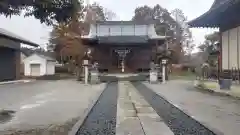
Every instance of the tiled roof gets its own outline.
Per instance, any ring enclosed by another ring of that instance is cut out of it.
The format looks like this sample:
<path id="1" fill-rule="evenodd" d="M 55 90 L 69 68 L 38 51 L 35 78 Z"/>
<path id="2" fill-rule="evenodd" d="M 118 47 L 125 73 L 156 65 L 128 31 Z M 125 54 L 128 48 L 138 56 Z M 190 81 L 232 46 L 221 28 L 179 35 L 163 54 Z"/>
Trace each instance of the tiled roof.
<path id="1" fill-rule="evenodd" d="M 240 0 L 215 0 L 213 4 L 209 10 L 207 12 L 193 20 L 187 23 L 192 27 L 219 27 L 219 25 L 218 20 L 221 15 L 222 11 L 223 12 L 231 6 L 240 2 Z"/>
<path id="2" fill-rule="evenodd" d="M 220 6 L 225 3 L 229 1 L 232 1 L 230 0 L 215 0 L 210 9 L 211 10 L 212 10 L 219 7 Z"/>
<path id="3" fill-rule="evenodd" d="M 2 28 L 0 28 L 0 36 L 7 38 L 11 40 L 12 40 L 25 44 L 33 46 L 39 46 L 39 45 L 35 43 L 21 37 L 17 35 Z"/>
<path id="4" fill-rule="evenodd" d="M 39 56 L 49 61 L 55 61 L 55 59 L 49 56 L 48 56 L 41 54 L 36 54 Z"/>
<path id="5" fill-rule="evenodd" d="M 97 37 L 100 44 L 101 43 L 117 43 L 121 44 L 122 43 L 148 43 L 148 37 L 146 36 L 99 36 Z"/>

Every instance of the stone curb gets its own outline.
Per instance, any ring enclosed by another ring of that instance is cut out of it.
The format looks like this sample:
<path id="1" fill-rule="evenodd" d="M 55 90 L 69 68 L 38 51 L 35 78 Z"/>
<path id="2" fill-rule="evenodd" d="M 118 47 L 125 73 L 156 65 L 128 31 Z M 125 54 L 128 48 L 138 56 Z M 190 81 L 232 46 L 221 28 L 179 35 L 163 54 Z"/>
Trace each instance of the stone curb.
<path id="1" fill-rule="evenodd" d="M 36 81 L 34 80 L 16 80 L 14 81 L 8 81 L 0 82 L 0 85 L 9 84 L 22 83 L 26 83 Z"/>
<path id="2" fill-rule="evenodd" d="M 240 97 L 235 96 L 228 93 L 224 93 L 212 90 L 212 89 L 203 88 L 198 86 L 194 86 L 194 88 L 196 88 L 198 90 L 203 90 L 207 92 L 216 94 L 220 96 L 224 96 L 233 98 L 237 100 L 240 100 Z"/>
<path id="3" fill-rule="evenodd" d="M 95 98 L 94 98 L 90 104 L 86 110 L 85 108 L 83 115 L 81 117 L 77 122 L 78 123 L 75 123 L 71 130 L 68 132 L 68 135 L 76 135 L 77 132 L 80 127 L 83 123 L 87 117 L 88 115 L 91 111 L 99 99 L 103 92 L 106 88 L 107 86 L 108 88 L 108 84 L 106 84 L 105 88 L 99 92 L 101 94 L 97 94 L 99 95 Z"/>
<path id="4" fill-rule="evenodd" d="M 158 95 L 162 97 L 162 98 L 168 102 L 181 111 L 189 117 L 193 119 L 197 122 L 205 127 L 214 133 L 214 134 L 219 135 L 224 135 L 224 133 L 223 133 L 217 129 L 214 128 L 208 124 L 200 120 L 196 119 L 197 118 L 191 115 L 190 114 L 188 111 L 175 104 L 171 101 L 166 98 L 165 96 L 161 95 L 160 94 L 155 92 L 156 91 L 152 91 L 154 92 Z"/>

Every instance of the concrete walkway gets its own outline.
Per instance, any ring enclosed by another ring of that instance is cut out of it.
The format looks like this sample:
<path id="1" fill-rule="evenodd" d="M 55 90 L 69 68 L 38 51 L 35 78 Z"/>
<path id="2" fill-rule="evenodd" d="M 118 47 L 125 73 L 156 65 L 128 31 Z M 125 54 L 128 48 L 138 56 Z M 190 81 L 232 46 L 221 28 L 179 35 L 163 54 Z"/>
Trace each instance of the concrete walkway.
<path id="1" fill-rule="evenodd" d="M 194 89 L 192 81 L 186 81 L 176 80 L 174 81 L 170 81 L 165 84 L 153 84 L 143 83 L 147 86 L 173 104 L 177 107 L 185 112 L 198 121 L 205 125 L 219 135 L 223 134 L 228 135 L 238 135 L 240 131 L 240 100 L 238 100 L 223 96 L 212 95 L 209 93 L 205 93 Z"/>
<path id="2" fill-rule="evenodd" d="M 128 82 L 120 82 L 119 85 L 119 95 L 117 113 L 117 120 L 116 135 L 129 135 L 127 134 L 136 135 L 173 135 L 172 131 L 171 131 L 154 110 L 145 100 L 133 86 Z"/>
<path id="3" fill-rule="evenodd" d="M 5 121 L 4 123 L 0 123 L 0 135 L 16 135 L 21 134 L 28 135 L 45 134 L 49 134 L 66 135 L 73 126 L 78 120 L 84 119 L 88 112 L 100 95 L 105 87 L 105 84 L 95 85 L 85 85 L 73 80 L 61 80 L 59 81 L 51 81 L 41 82 L 42 87 L 38 87 L 36 82 L 28 86 L 32 88 L 32 90 L 41 88 L 43 92 L 39 92 L 32 96 L 25 99 L 18 103 L 14 102 L 15 103 L 8 107 L 8 109 L 16 111 L 13 116 L 9 121 Z M 28 87 L 27 84 L 23 87 Z"/>

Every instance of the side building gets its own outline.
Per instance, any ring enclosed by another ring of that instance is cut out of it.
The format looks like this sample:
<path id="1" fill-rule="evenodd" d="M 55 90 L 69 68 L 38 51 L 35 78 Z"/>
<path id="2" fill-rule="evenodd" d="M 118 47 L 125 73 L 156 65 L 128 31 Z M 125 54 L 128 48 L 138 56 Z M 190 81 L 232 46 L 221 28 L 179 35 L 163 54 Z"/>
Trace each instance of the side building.
<path id="1" fill-rule="evenodd" d="M 156 51 L 156 47 L 163 45 L 167 37 L 158 35 L 156 34 L 154 26 L 154 22 L 144 22 L 122 21 L 98 21 L 95 23 L 90 25 L 90 30 L 89 34 L 82 37 L 84 45 L 87 45 L 93 49 L 93 60 L 99 63 L 99 67 L 100 71 L 107 72 L 143 72 L 148 71 L 150 67 L 150 63 L 152 59 L 152 54 Z"/>
<path id="2" fill-rule="evenodd" d="M 191 27 L 196 27 L 201 28 L 199 27 L 210 28 L 219 28 L 221 40 L 220 41 L 220 46 L 219 69 L 222 71 L 229 71 L 233 69 L 240 69 L 240 18 L 238 17 L 240 13 L 240 0 L 215 0 L 215 1 L 209 11 L 208 11 L 199 17 L 193 20 L 188 23 Z"/>
<path id="3" fill-rule="evenodd" d="M 20 45 L 21 43 L 26 44 L 32 46 L 38 46 L 37 44 L 23 38 L 19 36 L 4 29 L 1 29 L 0 27 L 0 81 L 6 81 L 11 80 L 20 79 L 20 70 L 21 64 L 20 66 L 21 56 Z"/>

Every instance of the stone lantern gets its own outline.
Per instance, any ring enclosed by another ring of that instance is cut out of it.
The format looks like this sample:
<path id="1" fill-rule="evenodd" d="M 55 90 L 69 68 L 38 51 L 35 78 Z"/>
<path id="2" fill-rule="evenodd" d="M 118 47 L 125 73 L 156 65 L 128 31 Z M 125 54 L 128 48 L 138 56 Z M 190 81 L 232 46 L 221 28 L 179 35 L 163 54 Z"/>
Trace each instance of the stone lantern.
<path id="1" fill-rule="evenodd" d="M 82 66 L 83 64 L 84 72 L 84 83 L 87 84 L 88 84 L 89 76 L 89 69 L 91 57 L 91 49 L 88 49 L 85 53 L 85 54 L 82 61 L 83 61 Z"/>

